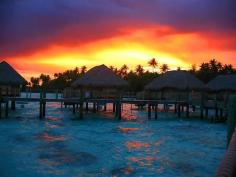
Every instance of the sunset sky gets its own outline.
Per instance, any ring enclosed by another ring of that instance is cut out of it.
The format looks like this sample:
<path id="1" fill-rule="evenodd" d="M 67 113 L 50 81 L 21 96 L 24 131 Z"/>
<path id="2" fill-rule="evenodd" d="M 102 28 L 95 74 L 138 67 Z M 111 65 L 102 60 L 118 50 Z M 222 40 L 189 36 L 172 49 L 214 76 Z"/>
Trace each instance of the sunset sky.
<path id="1" fill-rule="evenodd" d="M 147 61 L 155 57 L 160 64 L 167 63 L 173 70 L 179 66 L 185 69 L 190 68 L 192 64 L 199 64 L 210 59 L 215 58 L 223 63 L 236 65 L 236 0 L 2 0 L 0 3 L 0 61 L 4 60 L 8 62 L 12 65 L 28 80 L 31 76 L 38 76 L 40 73 L 51 74 L 84 65 L 91 67 L 100 64 L 113 65 L 119 67 L 124 64 L 128 65 L 130 69 L 134 69 L 136 65 L 140 64 L 147 67 Z"/>

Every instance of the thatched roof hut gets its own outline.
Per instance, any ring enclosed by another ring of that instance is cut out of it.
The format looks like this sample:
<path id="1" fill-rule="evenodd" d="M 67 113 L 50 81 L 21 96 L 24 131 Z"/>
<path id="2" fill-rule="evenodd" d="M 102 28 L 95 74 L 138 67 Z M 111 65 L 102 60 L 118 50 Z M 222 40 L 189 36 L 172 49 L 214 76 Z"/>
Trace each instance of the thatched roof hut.
<path id="1" fill-rule="evenodd" d="M 113 71 L 106 66 L 104 65 L 100 65 L 91 69 L 87 72 L 81 77 L 76 80 L 72 85 L 72 87 L 81 88 L 83 87 L 88 88 L 123 88 L 129 85 L 128 84 L 125 80 L 124 80 L 115 74 L 114 73 Z"/>
<path id="2" fill-rule="evenodd" d="M 0 85 L 15 85 L 13 86 L 22 85 L 26 85 L 27 83 L 27 81 L 13 68 L 6 62 L 4 61 L 3 60 L 0 64 Z"/>
<path id="3" fill-rule="evenodd" d="M 155 91 L 159 91 L 165 89 L 170 89 L 183 90 L 181 91 L 188 90 L 201 90 L 205 89 L 205 85 L 198 79 L 193 75 L 187 71 L 179 70 L 181 71 L 169 71 L 163 74 L 155 79 L 145 87 L 145 90 Z"/>
<path id="4" fill-rule="evenodd" d="M 207 85 L 207 88 L 211 91 L 216 91 L 214 92 L 223 91 L 231 91 L 235 92 L 236 90 L 236 74 L 230 74 L 228 75 L 222 75 L 218 76 L 214 79 L 210 81 Z"/>

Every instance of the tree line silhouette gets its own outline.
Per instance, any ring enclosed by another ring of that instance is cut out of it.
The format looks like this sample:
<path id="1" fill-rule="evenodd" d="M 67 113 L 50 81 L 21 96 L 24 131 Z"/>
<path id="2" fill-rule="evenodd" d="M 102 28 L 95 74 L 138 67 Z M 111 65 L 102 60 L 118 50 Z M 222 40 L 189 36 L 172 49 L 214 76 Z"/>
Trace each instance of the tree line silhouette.
<path id="1" fill-rule="evenodd" d="M 143 69 L 145 68 L 141 65 L 137 65 L 134 70 L 129 70 L 129 67 L 125 64 L 120 68 L 112 66 L 109 67 L 114 73 L 120 76 L 129 82 L 130 87 L 130 91 L 135 91 L 135 92 L 143 90 L 143 87 L 161 74 L 166 72 L 170 70 L 168 64 L 163 64 L 159 65 L 158 61 L 154 58 L 153 58 L 148 61 L 148 66 L 152 68 L 152 71 Z M 62 90 L 67 87 L 68 87 L 78 78 L 85 74 L 87 70 L 86 65 L 81 67 L 76 67 L 71 70 L 67 70 L 61 73 L 55 73 L 53 78 L 46 74 L 42 74 L 38 77 L 31 77 L 30 81 L 30 85 L 32 89 L 36 91 L 42 89 L 50 91 L 57 90 Z M 212 79 L 219 75 L 224 74 L 231 74 L 236 73 L 236 71 L 231 64 L 223 64 L 215 59 L 213 59 L 208 62 L 204 62 L 197 67 L 196 65 L 192 65 L 192 67 L 188 71 L 194 75 L 205 83 L 209 82 Z M 177 67 L 177 70 L 181 70 L 181 67 Z"/>

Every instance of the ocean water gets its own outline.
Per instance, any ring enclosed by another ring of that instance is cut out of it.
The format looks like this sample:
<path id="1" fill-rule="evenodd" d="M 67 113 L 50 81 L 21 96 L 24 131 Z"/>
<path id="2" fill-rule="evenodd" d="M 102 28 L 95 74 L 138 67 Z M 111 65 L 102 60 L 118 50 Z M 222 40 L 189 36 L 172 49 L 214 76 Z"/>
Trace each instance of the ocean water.
<path id="1" fill-rule="evenodd" d="M 147 120 L 147 112 L 138 110 L 134 106 L 124 105 L 123 110 L 123 116 L 126 120 L 119 121 L 111 114 L 111 106 L 108 106 L 106 113 L 102 112 L 97 114 L 91 113 L 86 114 L 83 120 L 72 120 L 77 117 L 72 112 L 70 108 L 61 108 L 61 104 L 57 103 L 48 103 L 46 109 L 46 118 L 43 120 L 39 120 L 39 107 L 38 103 L 25 103 L 21 102 L 16 105 L 16 111 L 10 111 L 9 118 L 0 120 L 0 177 L 84 177 L 129 176 L 134 177 L 138 176 L 183 177 L 209 177 L 214 175 L 226 149 L 226 125 L 219 123 L 211 123 L 205 120 L 178 118 L 172 113 L 160 113 L 158 120 Z M 48 94 L 48 97 L 56 97 L 52 94 Z M 34 94 L 35 97 L 39 96 Z"/>

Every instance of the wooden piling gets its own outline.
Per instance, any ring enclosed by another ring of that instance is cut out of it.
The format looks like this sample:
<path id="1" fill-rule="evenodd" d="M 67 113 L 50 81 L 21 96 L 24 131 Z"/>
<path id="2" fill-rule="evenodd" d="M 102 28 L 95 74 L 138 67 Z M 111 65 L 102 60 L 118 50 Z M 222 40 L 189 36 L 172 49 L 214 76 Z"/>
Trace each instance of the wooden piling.
<path id="1" fill-rule="evenodd" d="M 119 113 L 119 102 L 117 101 L 115 105 L 116 106 L 115 111 L 115 116 L 118 117 Z"/>
<path id="2" fill-rule="evenodd" d="M 121 120 L 122 118 L 122 110 L 121 106 L 122 108 L 122 103 L 120 102 L 117 104 L 119 105 L 118 110 L 118 119 Z"/>
<path id="3" fill-rule="evenodd" d="M 223 117 L 223 109 L 221 107 L 220 112 L 220 118 L 222 121 Z"/>
<path id="4" fill-rule="evenodd" d="M 75 104 L 73 104 L 73 114 L 77 113 L 76 112 Z"/>
<path id="5" fill-rule="evenodd" d="M 45 117 L 46 113 L 46 101 L 43 101 L 42 106 L 42 116 Z"/>
<path id="6" fill-rule="evenodd" d="M 186 117 L 189 118 L 189 112 L 190 114 L 189 108 L 189 106 L 190 108 L 189 103 L 187 103 L 186 108 Z"/>
<path id="7" fill-rule="evenodd" d="M 5 103 L 5 115 L 6 119 L 8 116 L 9 110 L 8 112 L 9 104 L 8 99 Z"/>
<path id="8" fill-rule="evenodd" d="M 96 102 L 93 102 L 93 112 L 96 113 Z"/>
<path id="9" fill-rule="evenodd" d="M 158 117 L 158 112 L 157 114 L 158 107 L 158 103 L 157 106 L 156 104 L 154 108 L 155 114 L 155 119 L 159 118 Z"/>
<path id="10" fill-rule="evenodd" d="M 82 120 L 83 118 L 83 109 L 84 97 L 84 93 L 82 89 L 80 89 L 80 97 L 79 110 L 79 119 Z"/>
<path id="11" fill-rule="evenodd" d="M 107 108 L 106 102 L 104 105 L 104 112 L 106 112 Z"/>
<path id="12" fill-rule="evenodd" d="M 42 119 L 43 117 L 42 111 L 43 113 L 43 107 L 42 109 L 43 105 L 42 107 L 43 103 L 42 98 L 43 96 L 41 91 L 40 96 L 39 109 L 39 118 Z"/>
<path id="13" fill-rule="evenodd" d="M 117 112 L 116 111 L 116 104 L 117 103 L 113 102 L 113 113 Z"/>
<path id="14" fill-rule="evenodd" d="M 11 104 L 11 110 L 15 110 L 15 104 L 16 104 L 14 99 L 13 101 L 12 99 Z"/>
<path id="15" fill-rule="evenodd" d="M 218 119 L 219 117 L 219 110 L 217 105 L 215 108 L 215 118 Z"/>
<path id="16" fill-rule="evenodd" d="M 96 110 L 98 113 L 99 109 L 99 102 L 97 102 L 96 106 Z"/>
<path id="17" fill-rule="evenodd" d="M 174 107 L 174 112 L 176 115 L 177 111 L 177 104 L 175 102 Z"/>
<path id="18" fill-rule="evenodd" d="M 181 106 L 179 102 L 178 107 L 178 117 L 181 117 Z"/>
<path id="19" fill-rule="evenodd" d="M 79 117 L 81 121 L 83 118 L 83 101 L 81 99 L 79 107 L 79 115 L 80 113 Z"/>
<path id="20" fill-rule="evenodd" d="M 151 119 L 151 106 L 152 105 L 148 104 L 148 119 Z"/>
<path id="21" fill-rule="evenodd" d="M 86 111 L 87 113 L 89 111 L 88 102 L 86 102 L 86 109 L 85 107 Z"/>

